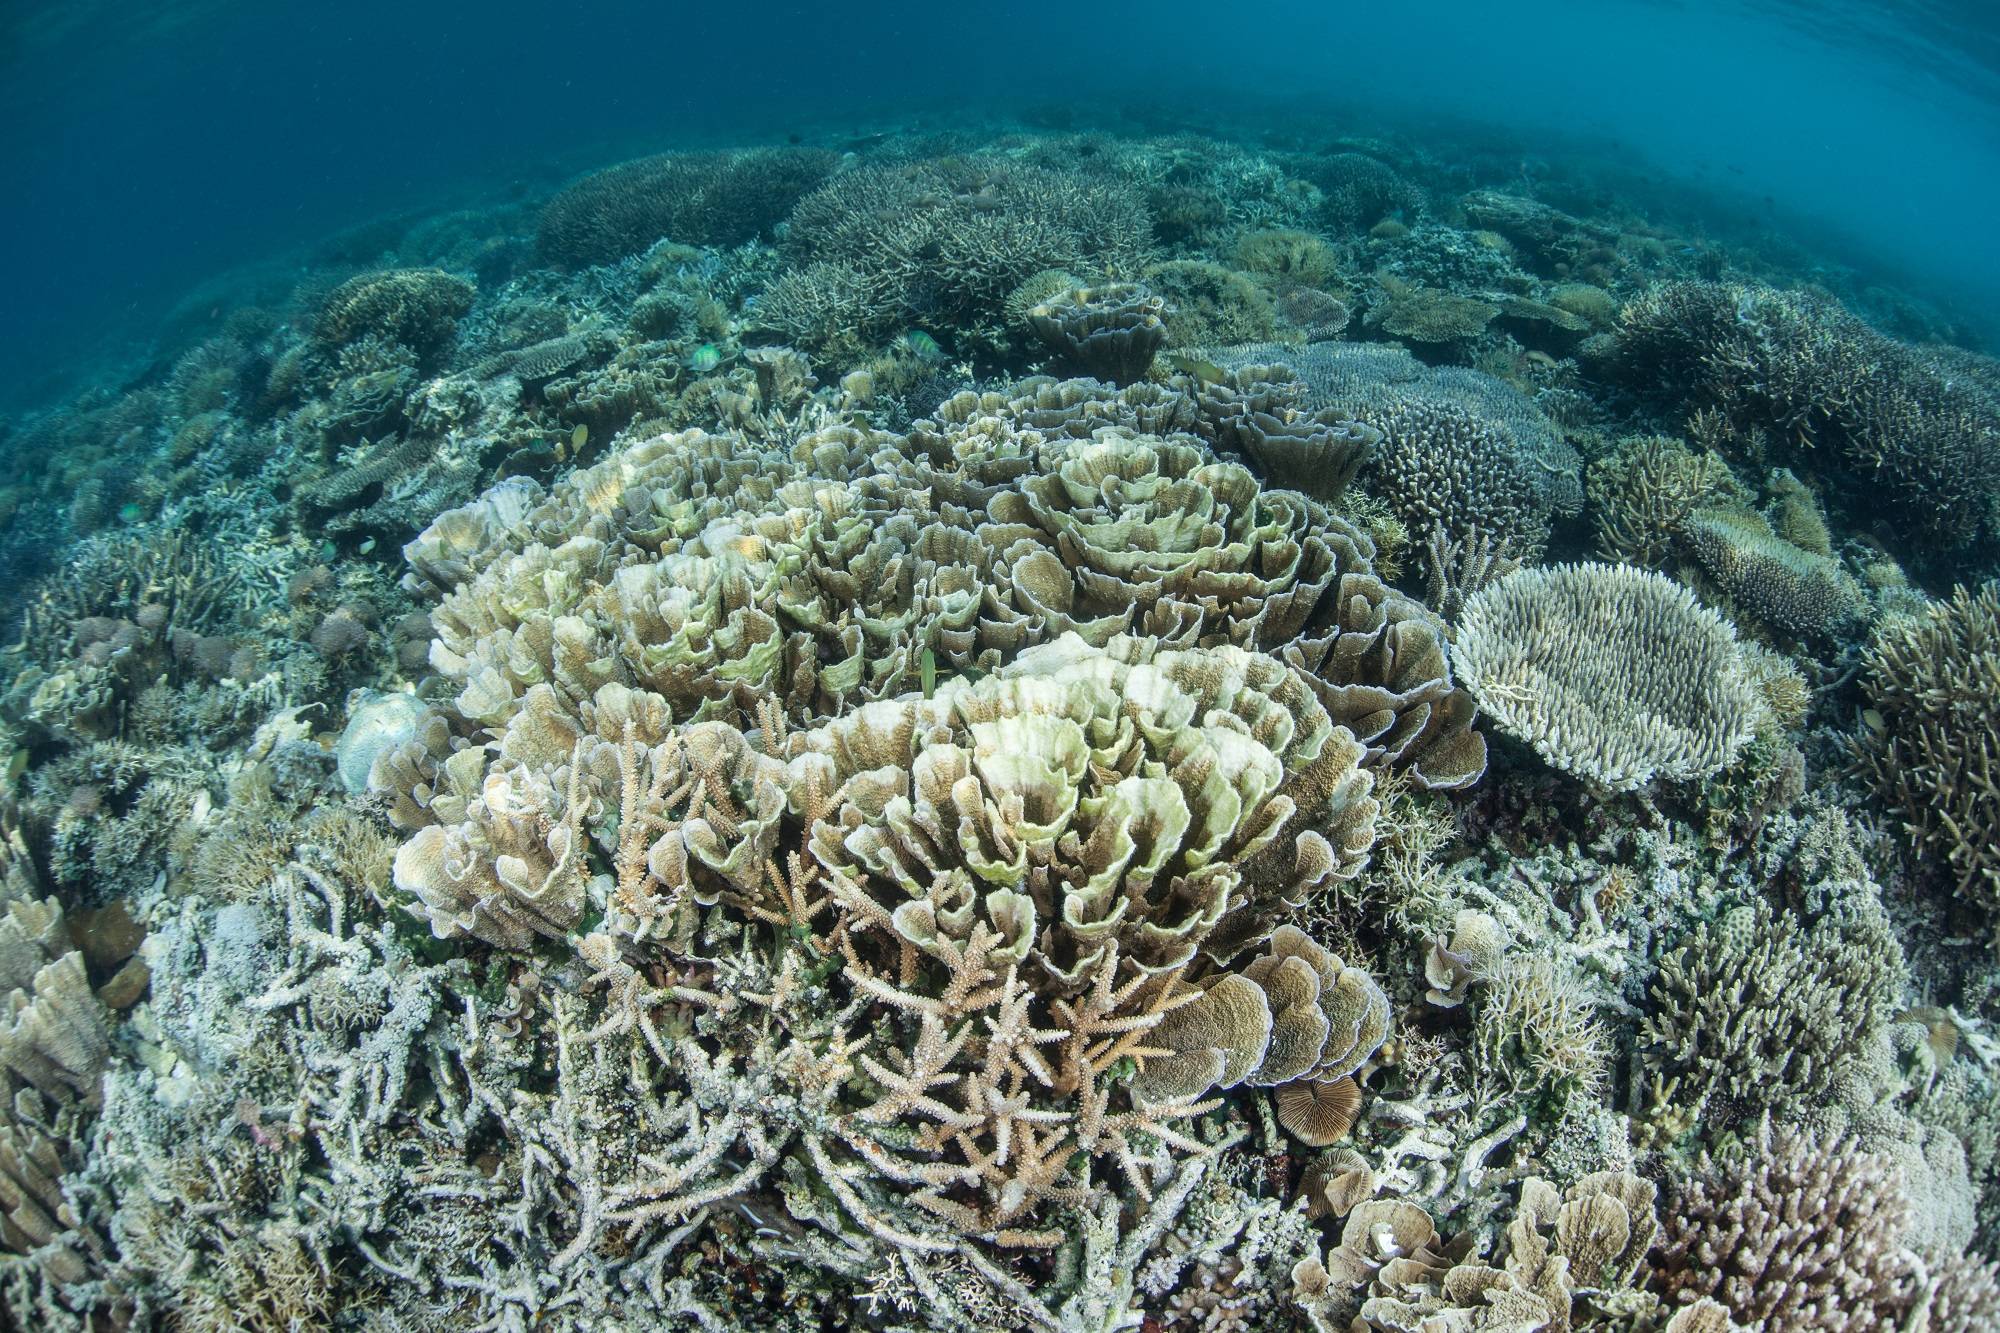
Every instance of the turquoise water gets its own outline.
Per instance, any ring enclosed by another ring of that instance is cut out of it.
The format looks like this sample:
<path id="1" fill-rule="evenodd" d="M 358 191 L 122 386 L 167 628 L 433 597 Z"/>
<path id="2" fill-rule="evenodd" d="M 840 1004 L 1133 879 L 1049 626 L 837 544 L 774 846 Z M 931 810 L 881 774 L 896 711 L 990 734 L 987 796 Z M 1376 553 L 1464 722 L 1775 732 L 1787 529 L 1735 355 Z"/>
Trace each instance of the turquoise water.
<path id="1" fill-rule="evenodd" d="M 15 3 L 0 8 L 0 1333 L 1522 1333 L 1711 1333 L 2000 1329 L 2000 100 L 2000 25 L 1986 4 L 909 5 Z"/>
<path id="2" fill-rule="evenodd" d="M 666 146 L 800 133 L 817 142 L 902 123 L 1057 106 L 1086 119 L 1118 109 L 1186 128 L 1227 123 L 1307 136 L 1365 123 L 1458 116 L 1518 141 L 1524 158 L 1578 136 L 1625 167 L 1716 191 L 1752 218 L 1837 241 L 1842 253 L 1912 279 L 1989 329 L 2000 298 L 2000 262 L 1988 236 L 2000 197 L 2000 21 L 1981 4 L 1432 4 L 1421 6 L 1268 4 L 1241 18 L 1180 4 L 994 5 L 969 18 L 943 5 L 713 6 L 574 3 L 558 7 L 360 2 L 336 10 L 294 5 L 39 5 L 22 2 L 0 17 L 0 178 L 9 182 L 0 222 L 0 288 L 9 294 L 0 361 L 14 390 L 87 348 L 146 327 L 203 277 L 374 216 L 548 183 L 577 167 Z"/>

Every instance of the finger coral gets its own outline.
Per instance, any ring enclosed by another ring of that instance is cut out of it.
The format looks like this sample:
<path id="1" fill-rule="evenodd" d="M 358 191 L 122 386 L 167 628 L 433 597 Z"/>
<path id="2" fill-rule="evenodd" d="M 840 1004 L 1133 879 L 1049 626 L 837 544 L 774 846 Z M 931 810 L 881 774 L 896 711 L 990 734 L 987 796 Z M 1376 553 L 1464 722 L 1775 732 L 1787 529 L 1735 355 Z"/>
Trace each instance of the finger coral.
<path id="1" fill-rule="evenodd" d="M 1518 570 L 1493 583 L 1467 602 L 1453 651 L 1461 675 L 1500 727 L 1532 745 L 1549 764 L 1613 791 L 1632 791 L 1661 776 L 1683 781 L 1705 777 L 1726 767 L 1756 727 L 1759 702 L 1739 666 L 1733 629 L 1682 586 L 1659 575 L 1625 566 L 1583 564 Z"/>
<path id="2" fill-rule="evenodd" d="M 1848 1137 L 1774 1127 L 1766 1120 L 1753 1141 L 1718 1159 L 1703 1158 L 1694 1178 L 1671 1197 L 1659 1253 L 1652 1261 L 1656 1282 L 1678 1304 L 1712 1297 L 1739 1323 L 1780 1333 L 1900 1328 L 1919 1295 L 1919 1272 L 1903 1242 L 1909 1211 L 1897 1169 L 1886 1159 L 1864 1152 Z"/>
<path id="3" fill-rule="evenodd" d="M 1866 655 L 1862 685 L 1878 720 L 1868 719 L 1857 749 L 1874 786 L 1921 845 L 1942 861 L 1959 894 L 1972 897 L 1990 912 L 2000 903 L 2000 761 L 1994 737 L 2000 736 L 2000 583 L 1988 583 L 1975 591 L 1962 587 L 1915 619 L 1890 620 L 1876 635 Z"/>

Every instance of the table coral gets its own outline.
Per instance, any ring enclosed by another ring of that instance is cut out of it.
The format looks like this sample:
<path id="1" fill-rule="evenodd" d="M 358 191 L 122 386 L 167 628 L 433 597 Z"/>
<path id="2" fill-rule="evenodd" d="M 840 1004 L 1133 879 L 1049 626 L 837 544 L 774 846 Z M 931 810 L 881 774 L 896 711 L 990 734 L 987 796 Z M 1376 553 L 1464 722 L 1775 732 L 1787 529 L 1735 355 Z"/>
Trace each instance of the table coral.
<path id="1" fill-rule="evenodd" d="M 1658 775 L 1688 781 L 1726 768 L 1753 731 L 1761 709 L 1737 662 L 1734 629 L 1698 603 L 1687 589 L 1661 576 L 1626 566 L 1582 565 L 1518 570 L 1490 585 L 1467 603 L 1454 648 L 1459 671 L 1500 726 L 1532 744 L 1548 763 L 1614 791 L 1638 789 Z"/>

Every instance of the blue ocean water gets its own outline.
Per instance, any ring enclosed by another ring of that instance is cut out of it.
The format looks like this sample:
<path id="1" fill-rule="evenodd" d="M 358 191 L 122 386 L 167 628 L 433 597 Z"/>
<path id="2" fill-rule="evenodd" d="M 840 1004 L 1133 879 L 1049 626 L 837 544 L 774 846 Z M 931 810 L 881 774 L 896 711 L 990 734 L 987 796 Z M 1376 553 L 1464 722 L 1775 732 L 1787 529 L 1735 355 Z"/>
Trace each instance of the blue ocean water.
<path id="1" fill-rule="evenodd" d="M 2000 1329 L 2000 64 L 2000 2 L 1698 0 L 780 5 L 403 0 L 0 0 L 0 1331 L 440 1329 L 914 1333 L 1527 1326 L 1619 1333 L 1819 1326 Z"/>
<path id="2" fill-rule="evenodd" d="M 1074 116 L 1136 111 L 1177 126 L 1339 131 L 1357 123 L 1449 117 L 1518 138 L 1523 154 L 1580 138 L 1625 167 L 1714 190 L 1724 207 L 1912 283 L 1970 325 L 2000 332 L 2000 249 L 1991 242 L 2000 189 L 2000 10 L 1990 4 L 1701 2 L 1341 4 L 1268 3 L 1248 11 L 1182 3 L 701 5 L 575 0 L 560 5 L 361 1 L 335 6 L 174 0 L 13 3 L 0 14 L 0 293 L 0 401 L 35 396 L 42 377 L 77 371 L 80 357 L 148 332 L 208 276 L 378 215 L 543 185 L 581 167 L 660 147 L 800 134 L 828 143 L 842 132 L 1052 106 Z"/>

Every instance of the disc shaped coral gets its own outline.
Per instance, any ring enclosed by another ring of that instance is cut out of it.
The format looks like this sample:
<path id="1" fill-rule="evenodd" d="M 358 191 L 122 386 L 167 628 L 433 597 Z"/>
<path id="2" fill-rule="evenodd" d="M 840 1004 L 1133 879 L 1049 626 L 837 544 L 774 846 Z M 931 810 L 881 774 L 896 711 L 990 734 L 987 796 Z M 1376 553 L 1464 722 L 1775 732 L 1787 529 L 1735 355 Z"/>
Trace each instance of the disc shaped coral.
<path id="1" fill-rule="evenodd" d="M 1754 730 L 1760 706 L 1739 662 L 1733 628 L 1699 603 L 1688 589 L 1662 576 L 1627 566 L 1584 564 L 1519 570 L 1494 582 L 1467 603 L 1453 654 L 1462 676 L 1501 728 L 1530 744 L 1549 764 L 1611 791 L 1632 791 L 1661 776 L 1685 781 L 1705 777 L 1726 767 Z"/>

